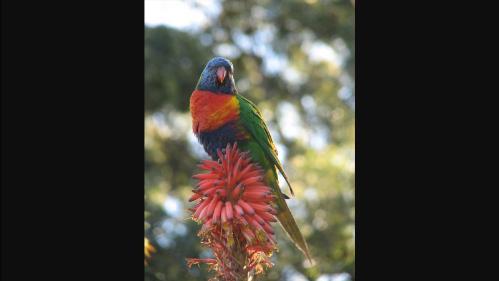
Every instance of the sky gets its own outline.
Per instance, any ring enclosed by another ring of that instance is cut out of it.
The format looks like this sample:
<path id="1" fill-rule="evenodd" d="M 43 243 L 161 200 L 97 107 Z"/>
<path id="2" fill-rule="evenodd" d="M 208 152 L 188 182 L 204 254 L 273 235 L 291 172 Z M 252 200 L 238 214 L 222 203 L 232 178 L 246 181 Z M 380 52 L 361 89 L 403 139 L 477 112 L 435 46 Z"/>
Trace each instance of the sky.
<path id="1" fill-rule="evenodd" d="M 208 23 L 210 19 L 210 16 L 215 16 L 221 11 L 221 6 L 217 0 L 199 0 L 195 1 L 175 0 L 144 0 L 145 15 L 144 16 L 146 25 L 151 26 L 165 25 L 184 30 L 196 29 Z M 195 2 L 199 6 L 194 5 Z"/>

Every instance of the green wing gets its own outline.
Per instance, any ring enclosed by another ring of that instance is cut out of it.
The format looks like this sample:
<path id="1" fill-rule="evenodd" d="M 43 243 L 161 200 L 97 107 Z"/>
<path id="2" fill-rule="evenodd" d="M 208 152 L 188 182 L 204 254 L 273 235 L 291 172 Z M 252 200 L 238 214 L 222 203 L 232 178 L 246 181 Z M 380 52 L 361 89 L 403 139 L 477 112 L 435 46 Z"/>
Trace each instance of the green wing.
<path id="1" fill-rule="evenodd" d="M 240 105 L 240 119 L 245 129 L 250 133 L 253 138 L 259 145 L 269 161 L 274 164 L 283 176 L 287 183 L 289 187 L 291 194 L 294 195 L 294 193 L 287 176 L 282 167 L 277 155 L 277 151 L 271 136 L 259 110 L 251 101 L 240 95 L 237 95 Z"/>
<path id="2" fill-rule="evenodd" d="M 241 125 L 251 134 L 251 141 L 248 143 L 250 147 L 254 145 L 257 150 L 252 153 L 257 158 L 264 156 L 263 162 L 265 166 L 271 164 L 273 175 L 275 182 L 269 182 L 277 196 L 276 201 L 278 208 L 277 218 L 290 238 L 295 244 L 305 255 L 311 261 L 312 261 L 308 246 L 291 213 L 284 198 L 284 194 L 280 190 L 277 184 L 277 172 L 275 166 L 284 177 L 289 187 L 292 195 L 294 194 L 287 177 L 277 156 L 277 151 L 271 137 L 267 127 L 264 122 L 260 112 L 252 102 L 241 96 L 237 95 L 240 105 L 240 119 Z"/>

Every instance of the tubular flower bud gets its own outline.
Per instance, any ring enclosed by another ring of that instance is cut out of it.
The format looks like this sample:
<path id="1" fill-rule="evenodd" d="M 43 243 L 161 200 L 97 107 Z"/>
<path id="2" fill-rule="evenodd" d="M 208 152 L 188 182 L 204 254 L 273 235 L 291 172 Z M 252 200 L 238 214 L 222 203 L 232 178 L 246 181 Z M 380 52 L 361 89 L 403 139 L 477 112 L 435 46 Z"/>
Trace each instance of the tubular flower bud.
<path id="1" fill-rule="evenodd" d="M 271 204 L 274 198 L 271 194 L 271 190 L 264 181 L 264 172 L 257 164 L 252 162 L 248 152 L 240 152 L 237 148 L 237 142 L 232 145 L 228 144 L 225 150 L 218 150 L 219 161 L 204 160 L 198 166 L 203 172 L 193 176 L 198 182 L 189 201 L 195 202 L 195 206 L 191 209 L 193 220 L 203 225 L 198 235 L 201 239 L 201 243 L 212 250 L 214 258 L 208 259 L 187 259 L 187 266 L 203 263 L 208 265 L 210 270 L 215 271 L 216 277 L 222 280 L 244 280 L 250 275 L 263 273 L 266 268 L 273 267 L 270 258 L 277 248 L 271 222 L 276 222 L 275 211 Z"/>

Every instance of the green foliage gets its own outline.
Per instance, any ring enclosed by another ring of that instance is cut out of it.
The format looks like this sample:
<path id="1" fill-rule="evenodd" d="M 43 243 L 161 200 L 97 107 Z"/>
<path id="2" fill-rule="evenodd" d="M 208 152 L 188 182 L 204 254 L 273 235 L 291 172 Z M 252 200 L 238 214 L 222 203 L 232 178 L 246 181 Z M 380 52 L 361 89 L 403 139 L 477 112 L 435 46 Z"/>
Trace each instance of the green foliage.
<path id="1" fill-rule="evenodd" d="M 164 27 L 145 28 L 145 234 L 157 249 L 145 270 L 145 280 L 207 280 L 206 267 L 187 269 L 185 257 L 200 257 L 205 255 L 196 236 L 199 226 L 188 219 L 187 200 L 194 183 L 190 176 L 197 171 L 196 163 L 206 156 L 192 134 L 188 107 L 190 95 L 207 61 L 214 55 L 228 56 L 234 64 L 236 84 L 241 94 L 254 102 L 261 111 L 275 141 L 284 167 L 296 194 L 288 203 L 311 249 L 317 265 L 307 266 L 300 252 L 289 242 L 283 231 L 276 225 L 280 251 L 272 258 L 276 266 L 266 275 L 265 280 L 286 280 L 291 271 L 297 271 L 309 280 L 315 280 L 323 274 L 347 273 L 355 280 L 354 261 L 354 82 L 354 9 L 350 1 L 316 0 L 299 1 L 251 0 L 247 1 L 223 1 L 221 14 L 203 29 L 197 32 L 186 32 Z M 317 50 L 317 44 L 332 47 L 341 58 L 337 61 L 314 59 L 311 50 Z M 284 69 L 270 67 L 274 58 L 288 62 Z M 282 180 L 283 191 L 288 192 Z"/>
<path id="2" fill-rule="evenodd" d="M 145 30 L 145 49 L 144 53 L 145 59 L 145 110 L 148 114 L 160 108 L 163 104 L 168 103 L 178 110 L 184 111 L 188 110 L 190 92 L 186 89 L 193 89 L 198 79 L 191 79 L 203 70 L 206 58 L 211 56 L 210 49 L 201 46 L 197 40 L 192 36 L 183 32 L 161 27 L 160 28 L 148 29 Z"/>

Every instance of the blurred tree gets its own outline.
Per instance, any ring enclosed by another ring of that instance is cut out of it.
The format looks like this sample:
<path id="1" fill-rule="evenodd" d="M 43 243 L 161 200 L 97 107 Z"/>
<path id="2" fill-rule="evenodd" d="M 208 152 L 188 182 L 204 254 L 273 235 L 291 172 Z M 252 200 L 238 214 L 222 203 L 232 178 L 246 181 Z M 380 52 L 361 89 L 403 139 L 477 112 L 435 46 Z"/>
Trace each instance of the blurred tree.
<path id="1" fill-rule="evenodd" d="M 280 252 L 274 257 L 275 268 L 268 273 L 264 280 L 287 280 L 292 275 L 299 275 L 311 281 L 329 274 L 347 273 L 350 280 L 355 280 L 354 261 L 354 107 L 354 4 L 347 0 L 307 0 L 303 1 L 249 0 L 245 1 L 222 1 L 219 15 L 208 14 L 212 19 L 208 25 L 195 32 L 186 32 L 164 27 L 145 27 L 145 207 L 146 235 L 157 250 L 145 270 L 145 280 L 207 280 L 206 268 L 186 268 L 185 257 L 202 257 L 208 254 L 200 246 L 196 233 L 200 227 L 188 220 L 187 199 L 194 183 L 191 177 L 199 160 L 207 157 L 192 135 L 188 107 L 190 95 L 207 61 L 214 55 L 223 55 L 234 62 L 236 84 L 241 94 L 254 101 L 261 110 L 275 140 L 282 160 L 296 192 L 296 198 L 288 202 L 309 243 L 316 262 L 316 266 L 307 266 L 299 252 L 294 248 L 277 225 Z M 193 6 L 206 7 L 195 1 L 189 1 Z"/>
<path id="2" fill-rule="evenodd" d="M 158 109 L 165 104 L 169 104 L 177 110 L 184 111 L 188 110 L 190 92 L 186 89 L 193 89 L 197 82 L 197 79 L 191 79 L 199 72 L 203 70 L 206 58 L 211 56 L 210 49 L 204 47 L 192 36 L 183 32 L 161 27 L 160 28 L 148 29 L 145 30 L 145 49 L 144 53 L 145 59 L 145 113 L 149 114 Z"/>

